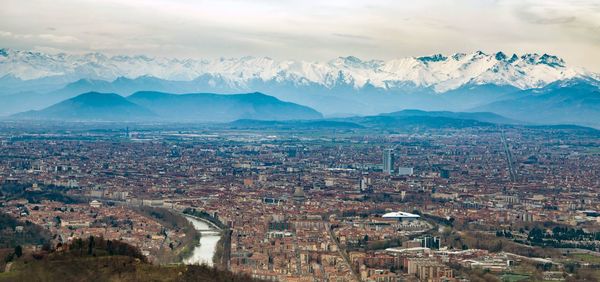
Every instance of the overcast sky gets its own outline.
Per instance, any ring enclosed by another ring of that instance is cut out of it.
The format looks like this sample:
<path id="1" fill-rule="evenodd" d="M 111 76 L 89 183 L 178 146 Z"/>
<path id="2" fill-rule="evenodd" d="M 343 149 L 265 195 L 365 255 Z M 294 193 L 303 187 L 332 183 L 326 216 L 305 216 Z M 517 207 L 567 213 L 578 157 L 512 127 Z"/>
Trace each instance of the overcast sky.
<path id="1" fill-rule="evenodd" d="M 564 58 L 571 66 L 582 66 L 594 71 L 600 71 L 600 1 L 596 0 L 402 0 L 329 0 L 325 1 L 299 0 L 104 0 L 3 0 L 0 12 L 0 47 L 37 50 L 49 52 L 87 52 L 96 51 L 111 54 L 142 54 L 171 57 L 214 58 L 218 57 L 265 56 L 281 59 L 325 60 L 341 56 L 352 55 L 365 59 L 386 59 L 442 53 L 470 52 L 475 51 L 516 53 L 533 52 L 554 54 Z"/>

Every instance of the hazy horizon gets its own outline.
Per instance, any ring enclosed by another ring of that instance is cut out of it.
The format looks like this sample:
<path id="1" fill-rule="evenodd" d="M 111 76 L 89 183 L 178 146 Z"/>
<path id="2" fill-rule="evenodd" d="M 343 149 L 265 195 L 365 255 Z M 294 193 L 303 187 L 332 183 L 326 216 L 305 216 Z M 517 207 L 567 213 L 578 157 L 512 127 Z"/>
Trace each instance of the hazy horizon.
<path id="1" fill-rule="evenodd" d="M 211 58 L 254 56 L 313 61 L 319 61 L 350 55 L 365 59 L 387 59 L 424 56 L 434 54 L 470 53 L 479 50 L 489 53 L 500 51 L 510 54 L 546 53 L 562 57 L 572 66 L 579 66 L 596 72 L 600 71 L 600 43 L 596 35 L 600 27 L 597 23 L 600 18 L 600 4 L 590 1 L 514 1 L 510 0 L 397 2 L 393 1 L 329 1 L 323 4 L 316 1 L 217 1 L 84 1 L 18 1 L 8 0 L 1 11 L 0 39 L 3 47 L 54 53 L 60 52 L 71 53 L 101 52 L 111 55 L 139 55 L 184 58 Z"/>

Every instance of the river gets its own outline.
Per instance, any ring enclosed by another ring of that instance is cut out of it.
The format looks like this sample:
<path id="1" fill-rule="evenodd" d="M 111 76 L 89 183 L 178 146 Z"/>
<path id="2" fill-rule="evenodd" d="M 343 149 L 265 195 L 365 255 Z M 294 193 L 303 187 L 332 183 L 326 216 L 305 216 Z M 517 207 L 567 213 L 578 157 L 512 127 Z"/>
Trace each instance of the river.
<path id="1" fill-rule="evenodd" d="M 210 225 L 203 221 L 190 217 L 186 216 L 186 219 L 191 222 L 196 230 L 200 230 L 201 237 L 199 241 L 199 245 L 194 248 L 190 257 L 184 260 L 184 264 L 200 264 L 204 263 L 210 266 L 214 265 L 212 259 L 216 250 L 217 244 L 220 238 L 220 233 Z M 213 231 L 206 231 L 208 230 L 215 230 Z"/>

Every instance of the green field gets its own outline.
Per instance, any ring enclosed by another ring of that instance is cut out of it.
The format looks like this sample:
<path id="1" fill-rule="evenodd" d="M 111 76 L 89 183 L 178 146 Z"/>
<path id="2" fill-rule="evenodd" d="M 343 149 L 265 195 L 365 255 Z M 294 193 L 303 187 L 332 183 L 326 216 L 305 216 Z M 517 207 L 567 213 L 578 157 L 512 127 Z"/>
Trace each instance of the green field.
<path id="1" fill-rule="evenodd" d="M 580 253 L 576 254 L 571 254 L 568 256 L 575 260 L 588 263 L 596 264 L 600 264 L 600 256 L 596 256 L 591 254 Z"/>
<path id="2" fill-rule="evenodd" d="M 527 281 L 530 276 L 521 274 L 512 273 L 509 273 L 501 275 L 501 281 L 510 282 Z"/>

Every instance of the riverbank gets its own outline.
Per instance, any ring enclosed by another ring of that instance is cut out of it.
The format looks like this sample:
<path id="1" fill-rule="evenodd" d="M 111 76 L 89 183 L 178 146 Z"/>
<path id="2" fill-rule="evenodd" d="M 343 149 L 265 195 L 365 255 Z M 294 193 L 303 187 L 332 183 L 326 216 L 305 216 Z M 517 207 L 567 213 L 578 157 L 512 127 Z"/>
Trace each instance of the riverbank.
<path id="1" fill-rule="evenodd" d="M 212 227 L 219 230 L 220 232 L 219 240 L 215 244 L 215 248 L 211 260 L 212 265 L 222 269 L 229 269 L 229 265 L 231 249 L 231 235 L 232 231 L 222 222 L 216 217 L 204 211 L 188 208 L 183 211 L 184 214 L 205 222 L 206 223 L 212 225 Z"/>
<path id="2" fill-rule="evenodd" d="M 186 235 L 175 240 L 169 238 L 165 235 L 165 238 L 159 250 L 152 251 L 152 255 L 156 258 L 153 262 L 157 264 L 164 264 L 179 263 L 191 255 L 198 241 L 201 240 L 201 233 L 196 230 L 191 222 L 188 221 L 185 216 L 183 216 L 175 212 L 162 208 L 140 207 L 134 209 L 137 211 L 160 222 L 165 228 L 165 234 L 169 230 L 174 230 L 178 232 L 182 232 Z"/>
<path id="3" fill-rule="evenodd" d="M 213 262 L 216 267 L 223 269 L 229 269 L 229 264 L 231 251 L 231 239 L 232 229 L 226 229 L 221 232 L 222 234 L 220 239 L 217 243 L 217 247 L 213 256 Z"/>
<path id="4" fill-rule="evenodd" d="M 185 218 L 192 224 L 196 231 L 200 233 L 200 237 L 196 244 L 193 248 L 189 257 L 182 260 L 184 264 L 205 264 L 213 267 L 213 258 L 217 248 L 218 243 L 221 239 L 221 232 L 204 220 L 190 215 L 184 215 Z"/>
<path id="5" fill-rule="evenodd" d="M 223 230 L 227 228 L 227 226 L 217 218 L 214 216 L 206 212 L 201 210 L 197 210 L 193 208 L 187 208 L 182 212 L 185 214 L 190 215 L 209 222 L 211 224 L 216 228 Z"/>

